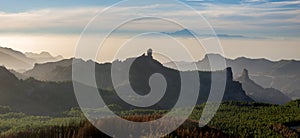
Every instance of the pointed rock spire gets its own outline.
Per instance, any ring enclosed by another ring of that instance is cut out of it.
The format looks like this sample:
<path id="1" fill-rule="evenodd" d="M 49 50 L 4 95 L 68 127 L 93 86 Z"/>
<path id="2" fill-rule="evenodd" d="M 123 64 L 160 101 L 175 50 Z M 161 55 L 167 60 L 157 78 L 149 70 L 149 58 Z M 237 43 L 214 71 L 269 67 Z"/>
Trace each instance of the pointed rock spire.
<path id="1" fill-rule="evenodd" d="M 230 67 L 226 68 L 227 78 L 227 80 L 233 80 L 233 74 L 232 69 L 233 68 Z"/>
<path id="2" fill-rule="evenodd" d="M 248 70 L 246 69 L 244 69 L 242 73 L 241 78 L 243 80 L 249 80 L 250 79 Z"/>

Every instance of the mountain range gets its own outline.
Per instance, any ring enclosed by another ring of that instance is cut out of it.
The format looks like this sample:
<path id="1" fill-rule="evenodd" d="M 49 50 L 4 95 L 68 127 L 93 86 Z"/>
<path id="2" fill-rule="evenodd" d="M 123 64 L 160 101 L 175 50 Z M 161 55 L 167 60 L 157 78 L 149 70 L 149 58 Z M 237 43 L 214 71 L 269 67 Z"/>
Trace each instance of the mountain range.
<path id="1" fill-rule="evenodd" d="M 251 59 L 243 57 L 238 58 L 234 59 L 227 59 L 218 54 L 207 54 L 203 59 L 196 62 L 195 63 L 199 71 L 210 71 L 210 60 L 218 59 L 216 60 L 220 62 L 220 59 L 225 59 L 227 66 L 232 68 L 234 74 L 234 78 L 238 78 L 241 74 L 244 69 L 248 69 L 250 78 L 259 85 L 265 88 L 274 88 L 279 90 L 293 99 L 297 99 L 300 98 L 300 69 L 299 71 L 300 65 L 300 61 L 290 60 L 271 61 L 266 59 Z M 176 69 L 175 64 L 179 65 L 184 68 L 180 69 L 183 71 L 192 70 L 194 62 L 186 62 L 174 62 L 164 63 L 165 66 Z"/>
<path id="2" fill-rule="evenodd" d="M 29 77 L 33 77 L 39 80 L 44 81 L 60 81 L 62 82 L 67 81 L 71 81 L 72 79 L 72 59 L 66 59 L 61 61 L 42 64 L 37 64 L 33 69 L 23 73 L 23 77 L 25 76 Z M 243 88 L 248 96 L 249 96 L 257 102 L 261 102 L 275 104 L 284 104 L 289 101 L 291 100 L 291 99 L 280 91 L 276 89 L 272 88 L 264 88 L 257 84 L 252 80 L 250 78 L 248 75 L 248 71 L 244 69 L 244 72 L 241 77 L 237 78 L 237 82 L 238 81 L 242 84 Z M 100 77 L 106 76 L 106 77 L 102 79 L 97 79 L 102 82 L 97 83 L 101 85 L 102 85 L 103 89 L 107 89 L 109 90 L 113 89 L 112 85 L 111 84 L 107 84 L 107 81 L 102 80 L 106 80 L 110 77 L 106 75 L 98 75 L 100 76 L 96 78 L 102 78 Z M 95 71 L 102 72 L 108 72 L 103 74 L 110 74 L 110 69 L 109 64 L 104 65 L 99 64 L 99 65 L 95 67 L 99 69 Z M 143 71 L 148 70 L 150 69 L 148 68 L 143 68 L 141 67 Z M 145 62 L 142 66 L 147 67 L 146 63 Z M 80 60 L 77 61 L 83 63 L 84 65 L 84 62 Z M 262 99 L 259 99 L 255 97 L 262 97 Z M 143 60 L 143 62 L 147 61 L 149 60 Z M 159 62 L 158 65 L 162 66 Z M 141 72 L 140 74 L 146 75 Z M 140 70 L 136 70 L 137 73 Z M 143 85 L 145 84 L 141 85 L 139 86 L 145 86 Z M 146 80 L 146 78 L 143 79 Z M 171 75 L 170 78 L 172 77 Z M 171 82 L 172 83 L 175 81 Z"/>
<path id="3" fill-rule="evenodd" d="M 287 103 L 292 100 L 291 99 L 280 91 L 276 89 L 272 88 L 264 88 L 257 84 L 252 80 L 250 78 L 247 69 L 244 69 L 242 75 L 236 79 L 242 84 L 242 87 L 245 91 L 247 95 L 257 102 L 267 103 L 274 104 L 278 104 L 282 105 Z"/>
<path id="4" fill-rule="evenodd" d="M 238 78 L 243 70 L 243 69 L 247 69 L 252 80 L 264 88 L 274 88 L 282 92 L 286 95 L 293 99 L 297 99 L 300 98 L 300 85 L 298 85 L 300 82 L 300 62 L 298 61 L 292 60 L 270 61 L 266 59 L 251 59 L 243 57 L 233 59 L 225 59 L 227 66 L 232 68 L 234 76 L 234 78 Z M 19 78 L 24 79 L 32 77 L 38 80 L 47 81 L 71 81 L 71 70 L 70 66 L 72 63 L 72 59 L 64 59 L 60 56 L 54 57 L 47 52 L 43 52 L 39 54 L 27 52 L 28 53 L 23 53 L 10 48 L 6 48 L 0 47 L 0 64 L 7 68 Z M 199 71 L 209 71 L 210 69 L 209 61 L 208 56 L 210 59 L 219 58 L 225 58 L 217 54 L 207 54 L 203 59 L 196 62 Z M 186 71 L 192 68 L 192 62 L 175 62 L 175 63 L 181 65 L 182 71 Z M 186 29 L 179 31 L 171 34 L 178 35 L 183 34 L 190 33 L 190 31 Z M 174 63 L 165 63 L 163 65 L 170 68 L 176 69 Z"/>
<path id="5" fill-rule="evenodd" d="M 123 109 L 130 109 L 141 108 L 130 105 L 122 100 L 115 91 L 115 89 L 111 79 L 111 69 L 112 63 L 99 64 L 92 61 L 85 61 L 78 59 L 66 59 L 61 61 L 36 65 L 34 73 L 39 74 L 45 74 L 41 76 L 53 76 L 48 79 L 53 79 L 53 82 L 36 80 L 35 78 L 20 79 L 4 67 L 1 67 L 0 72 L 0 98 L 0 105 L 5 105 L 9 106 L 14 110 L 29 114 L 40 115 L 55 115 L 72 107 L 77 107 L 76 97 L 74 96 L 73 83 L 80 85 L 88 91 L 82 91 L 83 95 L 90 100 L 95 97 L 90 97 L 89 90 L 92 87 L 78 82 L 71 82 L 70 80 L 72 73 L 72 63 L 78 64 L 81 67 L 85 67 L 95 63 L 96 79 L 97 87 L 106 104 L 110 105 L 113 104 L 119 105 Z M 162 64 L 151 57 L 143 55 L 136 58 L 131 58 L 124 61 L 116 61 L 113 63 L 117 65 L 117 70 L 122 71 L 128 66 L 131 61 L 134 61 L 130 69 L 129 78 L 129 84 L 124 80 L 127 78 L 122 75 L 119 76 L 117 84 L 115 85 L 118 90 L 130 85 L 139 94 L 144 95 L 148 93 L 151 89 L 148 83 L 150 76 L 155 73 L 160 73 L 165 77 L 167 84 L 166 92 L 160 101 L 147 109 L 169 109 L 174 106 L 180 93 L 181 88 L 180 73 L 189 74 L 192 72 L 180 72 L 180 71 L 164 67 Z M 226 85 L 223 101 L 241 101 L 254 102 L 251 98 L 246 95 L 240 83 L 233 80 L 231 67 L 227 69 L 213 72 L 203 72 L 193 71 L 199 73 L 200 83 L 200 89 L 197 104 L 200 104 L 206 102 L 211 88 L 211 75 L 225 73 L 228 75 Z M 99 106 L 93 103 L 85 105 L 86 108 L 102 108 Z M 135 100 L 134 96 L 126 92 L 128 91 L 124 91 L 121 93 Z M 54 80 L 60 80 L 60 82 L 54 82 Z M 190 89 L 185 92 L 191 91 Z"/>
<path id="6" fill-rule="evenodd" d="M 71 82 L 67 82 L 63 83 L 63 82 L 58 83 L 52 82 L 46 82 L 38 81 L 32 78 L 24 80 L 19 80 L 17 77 L 4 67 L 0 67 L 0 105 L 8 106 L 15 111 L 33 115 L 56 115 L 60 112 L 62 112 L 74 107 L 78 106 L 75 97 L 73 90 L 72 92 L 73 87 Z"/>
<path id="7" fill-rule="evenodd" d="M 245 36 L 237 34 L 198 34 L 195 32 L 191 30 L 187 29 L 180 29 L 182 30 L 178 30 L 173 32 L 160 32 L 163 34 L 169 35 L 175 37 L 189 37 L 194 36 L 207 38 L 212 37 L 216 37 L 226 39 L 236 38 L 241 39 L 251 38 L 254 39 L 266 39 L 262 37 Z"/>
<path id="8" fill-rule="evenodd" d="M 14 50 L 10 48 L 0 47 L 0 65 L 2 65 L 9 69 L 12 69 L 19 72 L 23 72 L 34 67 L 34 64 L 39 63 L 44 63 L 54 61 L 58 61 L 63 59 L 63 57 L 61 56 L 54 57 L 48 53 L 47 52 L 43 52 L 39 54 L 33 53 L 24 53 Z"/>
<path id="9" fill-rule="evenodd" d="M 277 104 L 283 104 L 291 100 L 290 95 L 286 96 L 286 93 L 274 88 L 260 86 L 259 81 L 265 74 L 283 77 L 287 74 L 293 76 L 297 76 L 297 70 L 292 68 L 299 61 L 282 61 L 274 62 L 263 59 L 255 59 L 239 58 L 234 60 L 226 59 L 227 64 L 229 67 L 223 70 L 209 71 L 208 55 L 211 59 L 216 58 L 224 58 L 219 55 L 213 54 L 207 55 L 204 59 L 196 63 L 199 70 L 190 71 L 189 68 L 192 63 L 186 62 L 177 62 L 177 64 L 182 64 L 185 68 L 179 71 L 174 67 L 174 63 L 168 63 L 164 64 L 144 54 L 138 57 L 126 59 L 125 61 L 115 61 L 111 63 L 105 63 L 101 64 L 90 60 L 86 61 L 74 58 L 44 63 L 35 63 L 33 68 L 22 73 L 3 67 L 0 70 L 0 105 L 7 105 L 13 108 L 14 110 L 36 115 L 55 115 L 72 107 L 78 106 L 75 98 L 73 87 L 73 83 L 80 85 L 89 90 L 91 86 L 77 82 L 72 83 L 72 66 L 74 63 L 83 68 L 95 63 L 95 72 L 97 88 L 102 96 L 103 94 L 106 104 L 116 104 L 125 109 L 132 109 L 136 108 L 124 102 L 117 94 L 111 79 L 111 68 L 112 64 L 117 65 L 119 71 L 124 70 L 132 61 L 133 63 L 130 68 L 129 83 L 126 82 L 125 72 L 120 72 L 116 89 L 121 89 L 130 85 L 139 94 L 144 95 L 148 93 L 151 89 L 148 83 L 150 76 L 155 73 L 160 73 L 165 77 L 167 84 L 166 92 L 162 100 L 149 108 L 154 109 L 170 109 L 175 103 L 181 89 L 180 74 L 184 73 L 188 74 L 192 72 L 198 72 L 201 84 L 197 104 L 205 103 L 209 94 L 212 74 L 226 73 L 228 77 L 225 93 L 222 101 L 245 101 L 250 102 L 254 101 L 259 102 Z M 27 53 L 27 55 L 17 51 L 6 49 L 20 54 L 18 56 L 32 57 L 29 59 L 45 59 L 48 55 L 47 53 L 37 54 Z M 86 98 L 90 98 L 88 92 L 85 92 Z M 266 68 L 274 69 L 268 73 Z M 124 95 L 133 97 L 124 91 Z M 300 93 L 294 92 L 295 98 Z M 287 70 L 291 72 L 286 73 L 282 73 Z M 85 105 L 88 107 L 95 105 Z"/>

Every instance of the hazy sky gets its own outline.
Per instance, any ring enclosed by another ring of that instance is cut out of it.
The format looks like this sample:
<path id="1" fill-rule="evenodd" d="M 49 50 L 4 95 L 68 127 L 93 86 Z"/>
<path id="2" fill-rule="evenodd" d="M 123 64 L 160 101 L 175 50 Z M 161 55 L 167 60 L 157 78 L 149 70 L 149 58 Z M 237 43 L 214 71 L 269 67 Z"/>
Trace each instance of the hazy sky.
<path id="1" fill-rule="evenodd" d="M 205 18 L 215 31 L 220 40 L 225 56 L 232 58 L 243 56 L 254 58 L 267 58 L 272 60 L 289 59 L 295 59 L 300 60 L 300 0 L 207 0 L 183 1 L 182 2 L 196 9 L 197 14 L 201 14 Z M 34 0 L 18 1 L 20 0 L 1 1 L 0 8 L 0 46 L 7 47 L 26 52 L 36 52 L 47 51 L 55 55 L 62 55 L 65 57 L 70 57 L 74 56 L 75 49 L 80 38 L 80 34 L 88 23 L 100 12 L 107 7 L 119 1 L 115 0 L 91 0 L 87 1 L 77 0 L 54 0 L 48 1 Z M 118 5 L 113 9 L 110 16 L 101 17 L 101 26 L 94 30 L 100 30 L 104 28 L 108 28 L 120 18 L 126 18 L 130 19 L 134 15 L 139 15 L 139 11 L 146 11 L 156 16 L 172 17 L 182 19 L 183 15 L 186 22 L 195 24 L 190 28 L 197 27 L 201 28 L 204 23 L 195 23 L 194 11 L 184 9 L 174 3 L 167 2 L 151 3 L 145 7 L 133 2 L 128 4 Z M 106 49 L 109 51 L 101 55 L 105 57 L 99 59 L 103 61 L 111 60 L 113 57 L 112 51 L 126 42 L 128 38 L 123 35 L 141 32 L 174 32 L 183 29 L 178 27 L 150 20 L 134 22 L 120 29 L 106 44 Z M 176 45 L 163 36 L 149 39 L 141 38 L 130 44 L 129 51 L 136 46 L 144 46 L 139 50 L 153 46 L 157 49 Z M 178 38 L 183 41 L 192 52 L 193 56 L 197 58 L 202 58 L 205 52 L 200 48 L 196 49 L 197 43 L 188 37 Z M 135 55 L 142 51 L 136 50 L 130 54 Z M 201 35 L 209 37 L 204 30 Z M 93 38 L 93 33 L 90 34 Z"/>

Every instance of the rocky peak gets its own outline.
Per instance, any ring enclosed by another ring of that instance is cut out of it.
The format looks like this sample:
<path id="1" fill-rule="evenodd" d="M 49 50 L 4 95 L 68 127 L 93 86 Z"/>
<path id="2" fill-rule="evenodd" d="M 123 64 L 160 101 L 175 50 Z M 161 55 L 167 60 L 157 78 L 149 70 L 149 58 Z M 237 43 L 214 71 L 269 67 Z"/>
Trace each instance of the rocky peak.
<path id="1" fill-rule="evenodd" d="M 240 79 L 241 81 L 250 80 L 249 73 L 247 69 L 244 69 L 241 76 L 240 75 Z"/>
<path id="2" fill-rule="evenodd" d="M 233 68 L 229 67 L 227 69 L 226 67 L 227 80 L 233 80 L 233 74 L 232 69 Z"/>

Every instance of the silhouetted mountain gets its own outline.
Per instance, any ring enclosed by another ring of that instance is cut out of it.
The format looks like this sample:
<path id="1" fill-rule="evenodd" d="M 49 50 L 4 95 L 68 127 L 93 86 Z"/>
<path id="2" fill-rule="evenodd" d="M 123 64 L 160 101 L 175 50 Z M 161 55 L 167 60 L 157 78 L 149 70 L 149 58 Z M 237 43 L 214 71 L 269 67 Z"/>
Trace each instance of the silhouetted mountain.
<path id="1" fill-rule="evenodd" d="M 24 79 L 29 78 L 27 77 L 21 73 L 18 72 L 12 69 L 8 70 L 13 74 L 19 79 Z"/>
<path id="2" fill-rule="evenodd" d="M 30 58 L 27 57 L 22 53 L 9 48 L 4 48 L 0 47 L 0 65 L 2 65 L 10 69 L 18 70 L 19 71 L 23 71 L 32 67 L 34 60 Z"/>
<path id="3" fill-rule="evenodd" d="M 50 54 L 51 53 L 46 52 L 42 52 L 39 54 L 30 52 L 26 52 L 25 54 L 27 57 L 35 60 L 35 63 L 40 63 L 53 62 L 58 61 L 63 59 L 63 57 L 61 56 L 57 56 L 55 57 Z"/>
<path id="4" fill-rule="evenodd" d="M 117 69 L 121 71 L 128 66 L 130 62 L 134 61 L 130 70 L 131 74 L 130 79 L 131 84 L 127 84 L 125 75 L 128 72 L 119 72 L 118 81 L 120 82 L 117 85 L 118 88 L 126 87 L 126 85 L 132 85 L 133 89 L 138 92 L 142 92 L 146 93 L 150 91 L 150 88 L 148 84 L 148 80 L 150 76 L 154 73 L 159 73 L 164 75 L 167 79 L 169 89 L 166 90 L 172 92 L 168 98 L 176 97 L 176 93 L 178 93 L 180 89 L 180 79 L 179 72 L 172 69 L 166 68 L 160 63 L 152 58 L 148 58 L 150 57 L 143 55 L 137 58 L 130 58 L 122 62 L 120 61 L 114 61 L 114 64 L 120 69 Z M 72 77 L 72 59 L 68 59 L 57 62 L 36 65 L 33 70 L 24 73 L 25 75 L 44 81 L 71 81 Z M 96 80 L 99 88 L 105 90 L 112 90 L 114 89 L 111 78 L 111 63 L 101 64 L 96 63 L 95 66 Z M 238 82 L 233 82 L 232 77 L 232 73 L 229 73 L 231 77 L 229 77 L 229 84 L 231 84 L 227 86 L 232 88 L 228 88 L 227 95 L 225 95 L 224 100 L 230 100 L 253 101 L 244 94 Z M 199 72 L 200 76 L 200 79 L 203 78 L 201 87 L 203 92 L 201 102 L 205 102 L 210 90 L 210 72 Z M 91 61 L 84 62 L 84 60 L 74 59 L 78 65 L 83 68 L 89 65 L 95 63 Z M 230 91 L 233 92 L 237 92 L 236 94 L 228 92 Z M 233 72 L 230 69 L 229 72 Z M 172 101 L 176 101 L 173 98 Z"/>
<path id="5" fill-rule="evenodd" d="M 245 38 L 260 39 L 265 39 L 261 37 L 251 37 L 235 34 L 197 34 L 191 30 L 187 29 L 183 29 L 181 30 L 170 32 L 161 32 L 161 33 L 175 37 L 190 37 L 194 35 L 198 35 L 198 37 L 215 37 L 228 39 L 231 38 L 237 38 L 241 39 Z"/>
<path id="6" fill-rule="evenodd" d="M 243 35 L 239 35 L 225 34 L 217 34 L 217 37 L 222 38 L 244 38 L 244 36 Z"/>
<path id="7" fill-rule="evenodd" d="M 149 79 L 152 74 L 157 73 L 161 74 L 165 77 L 167 84 L 166 92 L 164 96 L 161 101 L 153 106 L 155 108 L 170 109 L 175 103 L 180 93 L 181 87 L 180 73 L 185 74 L 192 74 L 192 72 L 179 72 L 179 71 L 164 67 L 161 63 L 150 57 L 146 56 L 141 56 L 137 58 L 128 59 L 122 62 L 116 61 L 113 65 L 117 66 L 118 74 L 118 83 L 117 85 L 120 90 L 125 87 L 129 85 L 139 94 L 144 95 L 150 92 Z M 240 83 L 232 80 L 232 70 L 229 68 L 225 70 L 213 72 L 213 73 L 222 75 L 222 73 L 226 73 L 228 77 L 227 78 L 227 83 L 224 97 L 223 98 L 224 101 L 254 101 L 246 95 L 242 88 Z M 98 86 L 100 85 L 101 89 L 113 89 L 111 78 L 110 64 L 107 64 L 105 68 L 104 65 L 96 66 L 96 79 Z M 206 101 L 211 89 L 211 78 L 212 72 L 199 72 L 200 84 L 200 89 L 198 101 L 198 104 L 206 102 Z M 126 74 L 125 69 L 128 63 L 133 60 L 134 60 L 130 68 L 129 76 L 129 80 L 130 84 L 124 83 L 126 78 L 124 74 Z M 216 81 L 223 81 L 226 78 L 220 78 L 220 79 Z M 124 92 L 124 95 L 131 96 L 129 93 Z M 194 89 L 192 85 L 188 88 Z M 191 91 L 190 89 L 185 92 Z M 123 104 L 127 104 L 123 102 Z"/>
<path id="8" fill-rule="evenodd" d="M 71 71 L 73 70 L 69 70 L 65 71 L 68 66 L 69 68 L 72 64 L 73 59 L 66 59 L 56 62 L 52 62 L 41 64 L 35 64 L 33 69 L 27 71 L 23 73 L 23 76 L 26 78 L 32 77 L 38 80 L 45 81 L 71 81 Z"/>
<path id="9" fill-rule="evenodd" d="M 237 80 L 242 83 L 242 86 L 248 96 L 255 100 L 256 102 L 260 102 L 274 104 L 280 104 L 282 105 L 290 101 L 291 101 L 291 99 L 278 90 L 277 90 L 273 88 L 264 88 L 260 86 L 250 79 L 248 72 L 245 68 L 242 74 Z"/>
<path id="10" fill-rule="evenodd" d="M 15 76 L 8 70 L 4 67 L 2 66 L 0 66 L 0 83 L 1 85 L 13 83 L 19 80 L 18 79 L 16 76 Z"/>
<path id="11" fill-rule="evenodd" d="M 95 64 L 95 73 L 98 89 L 106 104 L 115 104 L 119 105 L 124 109 L 133 109 L 138 107 L 132 106 L 122 100 L 115 91 L 115 90 L 111 77 L 111 69 L 112 63 L 100 64 L 89 61 L 85 61 L 78 59 L 68 59 L 57 62 L 41 64 L 37 64 L 34 69 L 26 73 L 36 75 L 35 77 L 45 79 L 42 81 L 38 81 L 32 78 L 24 80 L 19 80 L 10 72 L 4 68 L 1 74 L 3 77 L 12 79 L 5 79 L 5 82 L 0 83 L 0 105 L 6 105 L 11 106 L 13 110 L 24 112 L 30 114 L 39 114 L 43 115 L 48 114 L 56 114 L 66 109 L 77 105 L 76 98 L 75 98 L 71 81 L 72 69 L 72 62 L 81 68 L 85 68 L 90 67 L 91 64 Z M 152 74 L 159 73 L 163 75 L 167 83 L 167 86 L 165 94 L 159 102 L 148 108 L 153 109 L 169 109 L 174 106 L 180 93 L 181 87 L 180 73 L 189 75 L 193 72 L 180 72 L 176 70 L 164 67 L 163 65 L 151 57 L 144 55 L 136 58 L 131 58 L 124 61 L 114 61 L 114 64 L 119 72 L 118 78 L 115 86 L 126 96 L 134 98 L 126 90 L 122 91 L 123 88 L 130 85 L 138 93 L 144 95 L 150 92 L 149 79 Z M 200 84 L 200 88 L 198 100 L 198 104 L 206 102 L 208 96 L 211 88 L 211 77 L 212 73 L 223 75 L 225 72 L 227 76 L 225 94 L 222 101 L 254 101 L 246 95 L 242 88 L 241 84 L 237 81 L 233 81 L 232 70 L 229 68 L 225 70 L 213 72 L 199 72 Z M 73 83 L 77 84 L 86 89 L 87 90 L 82 92 L 85 97 L 91 101 L 92 98 L 89 91 L 91 86 L 75 81 Z M 129 83 L 126 83 L 125 68 L 128 67 L 130 62 L 133 62 L 130 68 L 129 77 Z M 91 108 L 101 108 L 101 106 L 91 103 L 84 106 Z M 192 86 L 185 89 L 187 93 L 193 89 Z M 57 80 L 62 80 L 66 82 L 43 82 L 46 81 L 55 81 Z M 221 78 L 215 81 L 221 81 L 226 78 Z"/>
<path id="12" fill-rule="evenodd" d="M 235 78 L 241 75 L 242 69 L 247 69 L 252 80 L 253 80 L 258 84 L 265 88 L 273 88 L 277 89 L 281 91 L 292 98 L 295 99 L 300 96 L 295 96 L 295 95 L 300 95 L 300 69 L 299 71 L 300 65 L 300 61 L 291 60 L 271 61 L 264 59 L 251 59 L 242 57 L 233 60 L 231 59 L 225 59 L 226 61 L 227 66 L 232 68 Z M 200 71 L 211 71 L 210 67 L 209 60 L 218 59 L 224 59 L 221 55 L 215 54 L 207 54 L 205 58 L 195 63 Z M 164 65 L 171 68 L 176 68 L 175 63 L 183 67 L 182 71 L 191 70 L 193 66 L 191 62 L 176 62 L 174 63 L 165 63 Z"/>
<path id="13" fill-rule="evenodd" d="M 161 32 L 164 34 L 171 35 L 169 36 L 183 37 L 193 36 L 193 31 L 187 29 L 183 29 L 178 31 L 172 32 Z"/>
<path id="14" fill-rule="evenodd" d="M 47 52 L 43 52 L 40 54 L 28 53 L 22 54 L 24 53 L 8 48 L 0 47 L 0 65 L 2 65 L 6 67 L 7 68 L 12 69 L 19 72 L 23 72 L 29 69 L 33 68 L 34 64 L 37 63 L 43 63 L 53 61 L 57 61 L 62 59 L 62 57 L 61 56 L 53 57 L 48 53 Z"/>
<path id="15" fill-rule="evenodd" d="M 74 94 L 72 84 L 71 82 L 65 83 L 43 82 L 35 80 L 31 78 L 26 80 L 20 80 L 11 73 L 10 71 L 3 67 L 0 67 L 0 105 L 6 105 L 11 107 L 14 111 L 23 112 L 28 114 L 39 115 L 56 115 L 73 107 L 77 106 L 77 102 Z"/>

